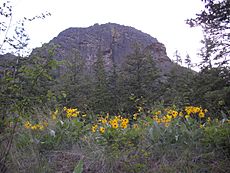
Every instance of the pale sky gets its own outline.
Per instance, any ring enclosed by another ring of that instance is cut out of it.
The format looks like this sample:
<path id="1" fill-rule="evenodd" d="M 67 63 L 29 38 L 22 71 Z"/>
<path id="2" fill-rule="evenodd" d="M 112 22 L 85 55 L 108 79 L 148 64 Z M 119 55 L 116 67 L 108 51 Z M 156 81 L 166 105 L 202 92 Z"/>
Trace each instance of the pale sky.
<path id="1" fill-rule="evenodd" d="M 168 56 L 172 59 L 176 50 L 178 50 L 184 58 L 187 52 L 194 62 L 199 60 L 196 59 L 198 50 L 201 46 L 200 41 L 202 38 L 202 31 L 198 28 L 191 28 L 185 23 L 185 19 L 193 17 L 203 8 L 201 0 L 64 0 L 14 0 L 16 5 L 15 6 L 14 21 L 24 17 L 32 17 L 47 11 L 53 15 L 43 20 L 36 20 L 30 23 L 27 23 L 26 28 L 31 38 L 30 47 L 36 47 L 41 46 L 42 43 L 46 43 L 56 36 L 62 31 L 70 27 L 87 27 L 97 23 L 102 24 L 110 22 L 130 26 L 149 34 L 165 45 L 167 50 Z"/>

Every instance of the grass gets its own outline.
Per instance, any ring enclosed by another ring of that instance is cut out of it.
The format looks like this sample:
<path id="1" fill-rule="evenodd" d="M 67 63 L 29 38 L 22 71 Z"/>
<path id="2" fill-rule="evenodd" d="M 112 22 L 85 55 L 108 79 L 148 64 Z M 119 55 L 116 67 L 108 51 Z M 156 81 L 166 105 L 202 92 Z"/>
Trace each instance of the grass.
<path id="1" fill-rule="evenodd" d="M 78 170 L 78 172 L 99 172 L 104 173 L 111 172 L 132 172 L 136 173 L 140 172 L 173 173 L 190 173 L 194 172 L 198 173 L 213 172 L 230 172 L 230 122 L 227 118 L 219 120 L 211 118 L 207 110 L 197 107 L 192 106 L 181 109 L 173 108 L 164 108 L 160 110 L 154 109 L 146 109 L 138 107 L 136 112 L 132 114 L 109 115 L 108 113 L 103 113 L 99 115 L 88 114 L 75 108 L 58 108 L 53 111 L 49 111 L 36 116 L 29 116 L 34 118 L 20 118 L 19 124 L 16 131 L 7 164 L 8 172 L 36 172 L 41 173 L 45 172 L 49 173 L 56 172 L 72 172 Z"/>

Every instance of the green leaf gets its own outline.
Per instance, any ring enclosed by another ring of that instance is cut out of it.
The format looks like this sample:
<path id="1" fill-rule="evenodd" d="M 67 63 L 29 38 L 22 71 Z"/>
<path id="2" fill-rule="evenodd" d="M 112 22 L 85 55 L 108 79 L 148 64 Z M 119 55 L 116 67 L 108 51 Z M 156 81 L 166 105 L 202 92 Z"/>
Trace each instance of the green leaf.
<path id="1" fill-rule="evenodd" d="M 73 173 L 82 173 L 83 171 L 83 162 L 84 161 L 80 160 L 77 165 L 74 169 Z"/>

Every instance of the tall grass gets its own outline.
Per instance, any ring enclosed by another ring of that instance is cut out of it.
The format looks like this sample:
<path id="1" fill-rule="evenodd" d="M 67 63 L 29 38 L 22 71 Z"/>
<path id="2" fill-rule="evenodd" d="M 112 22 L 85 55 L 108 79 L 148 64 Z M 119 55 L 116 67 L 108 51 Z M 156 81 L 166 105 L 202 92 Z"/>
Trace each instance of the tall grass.
<path id="1" fill-rule="evenodd" d="M 46 113 L 39 113 L 31 118 L 21 119 L 16 131 L 11 151 L 8 160 L 7 166 L 9 172 L 51 172 L 73 172 L 75 167 L 82 172 L 99 172 L 104 173 L 113 172 L 117 173 L 122 172 L 160 172 L 158 173 L 191 172 L 201 173 L 208 172 L 230 172 L 230 122 L 228 118 L 220 119 L 212 119 L 207 110 L 193 106 L 189 106 L 181 109 L 175 107 L 156 109 L 157 108 L 145 109 L 139 106 L 133 115 L 127 114 L 111 115 L 104 113 L 98 115 L 82 112 L 76 108 L 58 108 L 55 110 L 46 110 Z M 79 166 L 79 163 L 83 163 L 82 170 Z"/>

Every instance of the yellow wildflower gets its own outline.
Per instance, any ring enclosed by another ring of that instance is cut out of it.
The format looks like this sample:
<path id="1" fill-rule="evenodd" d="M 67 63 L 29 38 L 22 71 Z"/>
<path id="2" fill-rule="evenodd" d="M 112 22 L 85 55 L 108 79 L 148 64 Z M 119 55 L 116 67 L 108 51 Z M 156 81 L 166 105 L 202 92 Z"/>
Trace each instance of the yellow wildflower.
<path id="1" fill-rule="evenodd" d="M 115 120 L 113 120 L 111 124 L 112 128 L 116 128 L 115 129 L 119 127 L 118 122 Z"/>
<path id="2" fill-rule="evenodd" d="M 193 107 L 192 109 L 192 113 L 196 113 L 200 111 L 200 108 L 198 107 Z"/>
<path id="3" fill-rule="evenodd" d="M 117 123 L 118 123 L 118 119 L 113 119 L 108 122 L 111 124 L 111 125 Z"/>
<path id="4" fill-rule="evenodd" d="M 124 123 L 128 124 L 129 123 L 129 119 L 125 118 L 122 120 L 122 123 Z"/>
<path id="5" fill-rule="evenodd" d="M 91 128 L 92 132 L 96 132 L 96 128 L 93 127 Z"/>
<path id="6" fill-rule="evenodd" d="M 158 124 L 161 123 L 161 119 L 157 116 L 154 116 L 153 118 L 154 122 L 155 120 Z"/>
<path id="7" fill-rule="evenodd" d="M 27 120 L 24 124 L 24 127 L 28 129 L 31 128 L 32 124 L 28 121 Z"/>
<path id="8" fill-rule="evenodd" d="M 121 126 L 124 130 L 125 129 L 127 128 L 127 123 L 123 122 L 122 121 Z"/>
<path id="9" fill-rule="evenodd" d="M 172 117 L 171 115 L 166 115 L 165 119 L 166 117 L 166 120 L 171 121 Z"/>
<path id="10" fill-rule="evenodd" d="M 169 123 L 165 123 L 164 126 L 167 127 L 169 126 Z"/>
<path id="11" fill-rule="evenodd" d="M 36 125 L 32 125 L 31 128 L 32 130 L 36 130 L 37 128 L 37 126 Z"/>
<path id="12" fill-rule="evenodd" d="M 185 110 L 188 116 L 189 115 L 192 113 L 192 107 L 190 106 L 186 107 L 185 106 Z"/>
<path id="13" fill-rule="evenodd" d="M 133 124 L 133 128 L 138 128 L 138 124 Z"/>
<path id="14" fill-rule="evenodd" d="M 56 109 L 54 113 L 53 111 L 52 113 L 51 116 L 52 114 L 52 119 L 55 120 L 56 120 L 58 112 L 58 109 Z"/>
<path id="15" fill-rule="evenodd" d="M 101 120 L 102 124 L 106 124 L 107 122 L 107 120 L 105 119 L 103 119 Z"/>
<path id="16" fill-rule="evenodd" d="M 24 127 L 28 129 L 35 130 L 42 130 L 49 125 L 48 124 L 46 121 L 44 121 L 41 123 L 32 125 L 29 121 L 27 121 L 24 123 Z"/>
<path id="17" fill-rule="evenodd" d="M 98 125 L 93 125 L 91 129 L 93 131 L 91 132 L 96 132 Z"/>
<path id="18" fill-rule="evenodd" d="M 38 124 L 37 129 L 42 130 L 44 129 L 44 126 L 42 124 Z"/>
<path id="19" fill-rule="evenodd" d="M 155 115 L 160 115 L 161 113 L 161 111 L 157 111 L 156 113 L 155 111 Z"/>
<path id="20" fill-rule="evenodd" d="M 175 118 L 176 118 L 178 114 L 178 112 L 176 111 L 172 111 L 172 113 L 171 113 L 174 119 Z"/>
<path id="21" fill-rule="evenodd" d="M 120 115 L 117 116 L 116 117 L 115 115 L 114 120 L 118 121 L 122 118 L 121 117 Z"/>
<path id="22" fill-rule="evenodd" d="M 199 112 L 198 116 L 201 118 L 204 118 L 205 116 L 204 112 L 200 111 L 202 112 Z"/>
<path id="23" fill-rule="evenodd" d="M 105 132 L 105 128 L 104 127 L 100 127 L 99 131 L 101 132 L 99 133 L 104 133 Z"/>
<path id="24" fill-rule="evenodd" d="M 136 120 L 137 120 L 137 113 L 133 114 L 133 119 Z"/>
<path id="25" fill-rule="evenodd" d="M 75 109 L 73 108 L 74 109 L 68 108 L 63 109 L 67 112 L 66 113 L 67 118 L 76 117 L 78 116 L 80 112 L 79 111 L 78 112 L 76 107 Z"/>
<path id="26" fill-rule="evenodd" d="M 158 119 L 155 121 L 159 124 L 162 122 L 161 119 Z"/>

